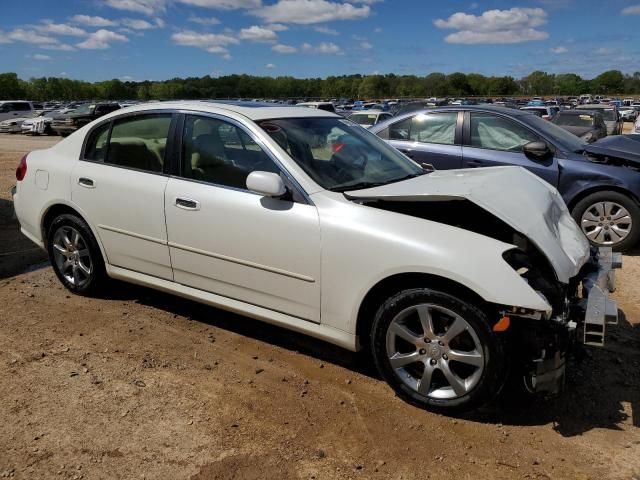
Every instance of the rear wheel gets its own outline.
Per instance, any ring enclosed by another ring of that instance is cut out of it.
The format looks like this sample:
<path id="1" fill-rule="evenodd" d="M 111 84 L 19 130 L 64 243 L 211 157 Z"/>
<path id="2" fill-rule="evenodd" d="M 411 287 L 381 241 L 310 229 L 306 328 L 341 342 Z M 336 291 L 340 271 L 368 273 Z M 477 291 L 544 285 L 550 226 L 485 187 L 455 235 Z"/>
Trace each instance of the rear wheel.
<path id="1" fill-rule="evenodd" d="M 444 413 L 455 413 L 472 409 L 484 404 L 499 392 L 504 382 L 505 368 L 504 354 L 501 342 L 491 330 L 484 313 L 469 303 L 438 291 L 422 288 L 402 291 L 389 299 L 380 307 L 374 320 L 371 346 L 375 363 L 380 373 L 398 395 L 406 401 L 421 408 Z"/>
<path id="2" fill-rule="evenodd" d="M 106 279 L 105 266 L 97 243 L 87 224 L 81 218 L 71 214 L 64 214 L 55 218 L 49 227 L 47 239 L 47 247 L 51 263 L 56 274 L 65 287 L 75 293 L 83 295 L 89 295 L 97 292 L 102 286 Z"/>
<path id="3" fill-rule="evenodd" d="M 601 191 L 587 196 L 578 203 L 573 210 L 572 215 L 592 244 L 599 247 L 605 246 L 610 247 L 617 251 L 625 251 L 634 246 L 640 238 L 640 208 L 634 200 L 622 193 L 611 191 Z"/>

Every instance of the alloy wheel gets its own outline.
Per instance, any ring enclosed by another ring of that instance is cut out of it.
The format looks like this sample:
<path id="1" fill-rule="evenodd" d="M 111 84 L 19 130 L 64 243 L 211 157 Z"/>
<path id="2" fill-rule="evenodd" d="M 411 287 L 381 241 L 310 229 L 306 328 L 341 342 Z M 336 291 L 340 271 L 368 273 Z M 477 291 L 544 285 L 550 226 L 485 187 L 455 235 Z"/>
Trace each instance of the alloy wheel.
<path id="1" fill-rule="evenodd" d="M 614 245 L 622 241 L 631 233 L 632 227 L 632 219 L 628 210 L 623 206 L 618 203 L 610 201 L 602 201 L 594 204 L 587 208 L 582 215 L 581 222 L 581 228 L 584 233 L 592 242 L 603 245 Z"/>
<path id="2" fill-rule="evenodd" d="M 386 348 L 388 359 L 393 371 L 402 382 L 415 391 L 424 396 L 437 399 L 452 399 L 460 397 L 471 391 L 478 383 L 484 370 L 485 360 L 481 343 L 472 326 L 461 316 L 450 310 L 435 304 L 420 304 L 409 307 L 397 314 L 390 323 L 386 337 Z"/>
<path id="3" fill-rule="evenodd" d="M 53 256 L 57 267 L 62 276 L 72 285 L 76 287 L 82 287 L 90 280 L 93 270 L 93 265 L 90 252 L 87 243 L 80 233 L 74 228 L 70 226 L 62 226 L 55 231 L 53 239 Z"/>

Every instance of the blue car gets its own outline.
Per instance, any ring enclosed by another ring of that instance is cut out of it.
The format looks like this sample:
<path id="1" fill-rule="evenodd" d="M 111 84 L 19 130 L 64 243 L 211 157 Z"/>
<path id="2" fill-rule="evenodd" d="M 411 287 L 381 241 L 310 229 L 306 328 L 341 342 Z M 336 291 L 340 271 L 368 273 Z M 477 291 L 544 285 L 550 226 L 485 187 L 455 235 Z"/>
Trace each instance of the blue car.
<path id="1" fill-rule="evenodd" d="M 371 131 L 417 162 L 439 169 L 472 168 L 511 165 L 524 167 L 556 187 L 585 234 L 594 246 L 611 246 L 617 251 L 627 251 L 640 240 L 640 139 L 633 135 L 608 137 L 590 144 L 549 122 L 528 112 L 493 106 L 456 106 L 419 110 L 400 115 L 371 127 Z M 504 202 L 517 201 L 513 198 L 505 198 Z"/>

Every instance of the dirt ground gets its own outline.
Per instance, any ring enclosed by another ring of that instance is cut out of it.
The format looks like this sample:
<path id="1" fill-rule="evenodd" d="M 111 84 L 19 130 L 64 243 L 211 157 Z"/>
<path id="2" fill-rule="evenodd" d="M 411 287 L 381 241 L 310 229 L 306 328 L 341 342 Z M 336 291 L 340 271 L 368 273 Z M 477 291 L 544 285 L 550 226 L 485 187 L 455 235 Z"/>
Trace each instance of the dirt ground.
<path id="1" fill-rule="evenodd" d="M 375 375 L 366 359 L 313 339 L 245 318 L 147 289 L 118 284 L 102 298 L 91 299 L 70 295 L 58 282 L 47 263 L 45 255 L 22 237 L 12 216 L 10 193 L 16 165 L 23 152 L 53 144 L 58 138 L 32 138 L 0 134 L 0 478 L 33 479 L 408 479 L 445 478 L 468 479 L 640 479 L 640 254 L 625 256 L 616 296 L 623 315 L 619 326 L 610 328 L 609 343 L 602 349 L 588 349 L 583 359 L 570 364 L 566 392 L 559 397 L 525 402 L 506 395 L 479 413 L 455 419 L 429 413 L 406 405 Z"/>

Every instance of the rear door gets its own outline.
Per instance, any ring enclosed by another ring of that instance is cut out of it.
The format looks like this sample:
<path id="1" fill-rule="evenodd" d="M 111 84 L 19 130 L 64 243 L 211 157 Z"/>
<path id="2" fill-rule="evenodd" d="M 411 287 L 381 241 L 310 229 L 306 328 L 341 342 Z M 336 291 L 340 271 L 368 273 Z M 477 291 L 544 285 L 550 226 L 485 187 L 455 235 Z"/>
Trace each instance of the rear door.
<path id="1" fill-rule="evenodd" d="M 125 116 L 100 125 L 90 133 L 81 160 L 77 162 L 72 172 L 72 199 L 95 225 L 109 264 L 169 280 L 173 278 L 168 248 L 164 209 L 164 193 L 168 180 L 166 165 L 167 143 L 172 126 L 172 113 L 150 113 Z"/>
<path id="2" fill-rule="evenodd" d="M 527 143 L 546 140 L 525 126 L 507 117 L 486 112 L 472 112 L 465 112 L 464 125 L 463 163 L 465 168 L 487 167 L 512 165 L 524 167 L 542 178 L 552 185 L 557 187 L 559 175 L 558 164 L 556 157 L 542 161 L 532 160 L 523 153 L 523 146 Z"/>
<path id="3" fill-rule="evenodd" d="M 456 111 L 420 113 L 391 124 L 387 132 L 381 132 L 381 138 L 387 138 L 390 144 L 418 163 L 432 164 L 436 169 L 454 169 L 462 167 L 462 119 Z"/>

